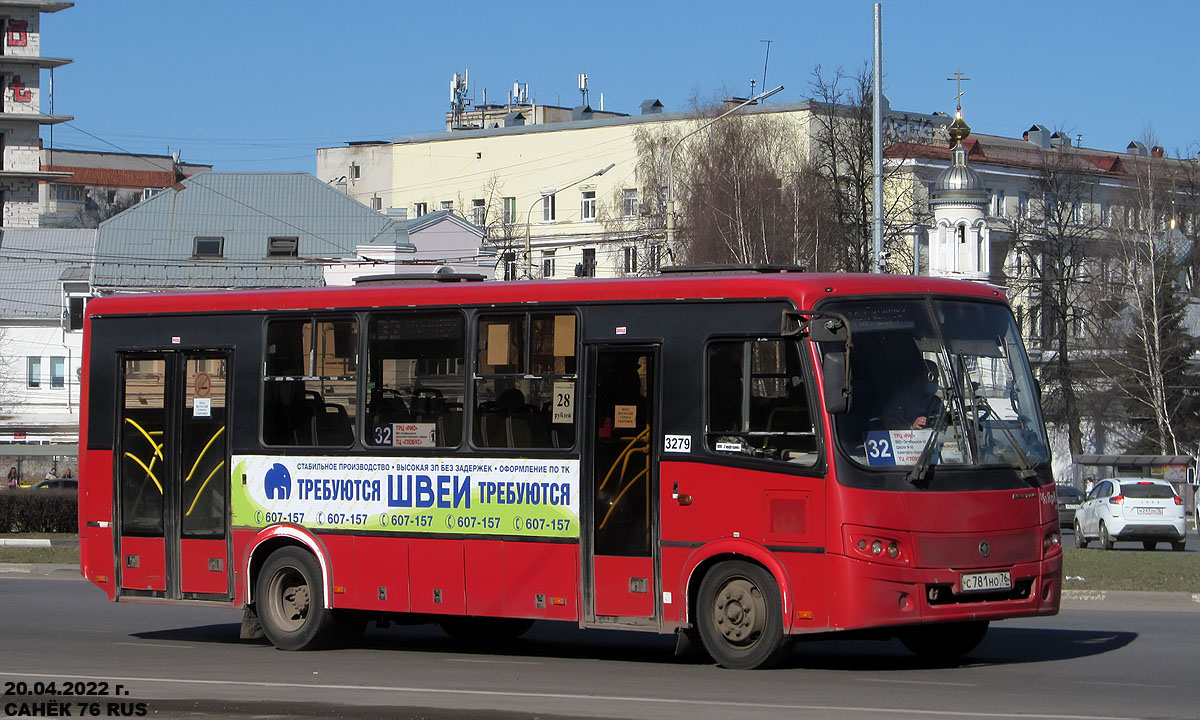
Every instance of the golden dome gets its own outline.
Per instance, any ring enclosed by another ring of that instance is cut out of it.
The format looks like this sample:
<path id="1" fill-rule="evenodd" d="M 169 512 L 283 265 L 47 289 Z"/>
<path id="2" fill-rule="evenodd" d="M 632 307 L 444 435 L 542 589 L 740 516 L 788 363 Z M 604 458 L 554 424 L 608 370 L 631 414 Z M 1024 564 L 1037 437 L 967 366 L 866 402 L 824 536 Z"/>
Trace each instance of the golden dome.
<path id="1" fill-rule="evenodd" d="M 962 119 L 961 112 L 956 113 L 956 117 L 948 127 L 948 134 L 953 145 L 961 142 L 969 136 L 971 130 L 968 124 Z"/>

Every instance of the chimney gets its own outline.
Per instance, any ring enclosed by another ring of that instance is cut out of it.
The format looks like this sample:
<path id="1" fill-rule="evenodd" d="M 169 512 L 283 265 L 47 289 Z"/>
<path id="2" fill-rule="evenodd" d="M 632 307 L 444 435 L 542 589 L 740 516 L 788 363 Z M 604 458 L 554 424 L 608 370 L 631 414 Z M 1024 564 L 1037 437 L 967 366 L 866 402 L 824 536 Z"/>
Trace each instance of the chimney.
<path id="1" fill-rule="evenodd" d="M 1038 147 L 1043 148 L 1051 148 L 1051 134 L 1046 126 L 1035 124 L 1022 135 L 1024 139 Z"/>
<path id="2" fill-rule="evenodd" d="M 641 103 L 641 115 L 656 114 L 661 114 L 664 110 L 663 104 L 657 99 L 647 99 Z"/>
<path id="3" fill-rule="evenodd" d="M 1163 146 L 1152 146 L 1151 153 L 1152 157 L 1157 158 L 1163 158 L 1165 154 Z"/>

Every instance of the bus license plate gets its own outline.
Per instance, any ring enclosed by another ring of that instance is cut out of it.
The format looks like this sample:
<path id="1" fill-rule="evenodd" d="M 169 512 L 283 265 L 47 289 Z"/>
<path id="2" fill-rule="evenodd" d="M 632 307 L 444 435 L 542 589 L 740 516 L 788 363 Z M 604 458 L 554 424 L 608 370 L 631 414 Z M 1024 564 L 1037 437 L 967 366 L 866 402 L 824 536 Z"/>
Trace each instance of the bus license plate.
<path id="1" fill-rule="evenodd" d="M 1011 571 L 996 572 L 963 574 L 960 580 L 961 592 L 972 592 L 1006 590 L 1012 588 Z"/>

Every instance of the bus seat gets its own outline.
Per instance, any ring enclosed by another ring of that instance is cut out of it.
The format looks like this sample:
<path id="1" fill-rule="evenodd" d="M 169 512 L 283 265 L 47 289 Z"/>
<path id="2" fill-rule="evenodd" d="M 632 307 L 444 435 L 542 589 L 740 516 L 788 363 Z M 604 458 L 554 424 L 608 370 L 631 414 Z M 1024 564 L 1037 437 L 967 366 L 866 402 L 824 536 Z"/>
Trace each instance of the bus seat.
<path id="1" fill-rule="evenodd" d="M 314 431 L 313 444 L 333 446 L 347 446 L 353 443 L 354 439 L 353 423 L 343 405 L 332 403 L 325 403 L 321 409 L 314 417 L 313 427 Z"/>
<path id="2" fill-rule="evenodd" d="M 459 409 L 451 409 L 439 415 L 436 419 L 436 443 L 442 447 L 456 447 L 461 443 L 463 426 L 463 411 Z"/>

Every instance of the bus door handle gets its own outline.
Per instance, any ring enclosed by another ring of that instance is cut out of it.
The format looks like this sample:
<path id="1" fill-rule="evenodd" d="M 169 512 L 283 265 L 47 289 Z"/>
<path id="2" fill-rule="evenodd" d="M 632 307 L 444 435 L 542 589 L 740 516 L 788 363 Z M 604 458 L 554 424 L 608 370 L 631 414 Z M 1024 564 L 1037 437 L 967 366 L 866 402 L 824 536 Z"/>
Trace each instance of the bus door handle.
<path id="1" fill-rule="evenodd" d="M 687 506 L 692 504 L 694 498 L 689 494 L 683 494 L 679 493 L 678 481 L 673 486 L 672 498 L 676 500 L 680 506 Z"/>

